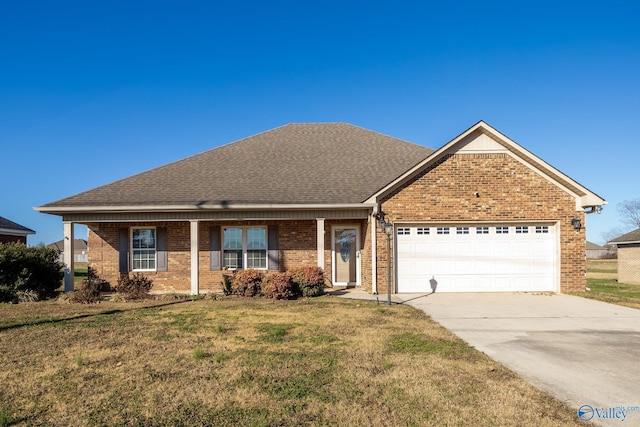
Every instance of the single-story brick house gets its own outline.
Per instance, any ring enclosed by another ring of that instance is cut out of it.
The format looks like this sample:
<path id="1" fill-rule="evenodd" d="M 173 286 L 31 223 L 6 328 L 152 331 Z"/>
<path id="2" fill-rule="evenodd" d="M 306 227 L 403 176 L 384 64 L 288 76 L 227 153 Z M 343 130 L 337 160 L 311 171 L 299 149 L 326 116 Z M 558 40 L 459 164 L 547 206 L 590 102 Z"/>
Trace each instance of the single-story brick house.
<path id="1" fill-rule="evenodd" d="M 615 238 L 608 243 L 617 245 L 618 265 L 618 282 L 628 284 L 635 284 L 640 285 L 640 228 Z"/>
<path id="2" fill-rule="evenodd" d="M 250 268 L 282 271 L 305 264 L 323 267 L 333 286 L 357 286 L 371 293 L 387 293 L 387 262 L 390 266 L 392 292 L 537 291 L 567 292 L 586 288 L 585 213 L 599 212 L 606 201 L 536 156 L 481 120 L 439 149 L 435 150 L 345 123 L 289 124 L 36 208 L 40 212 L 62 216 L 66 244 L 72 245 L 74 222 L 88 225 L 88 262 L 102 278 L 114 283 L 121 273 L 140 271 L 154 280 L 154 291 L 200 293 L 220 290 L 223 270 Z M 386 223 L 390 241 L 381 225 Z M 66 289 L 73 289 L 69 276 Z M 72 268 L 72 257 L 65 263 Z"/>
<path id="3" fill-rule="evenodd" d="M 9 220 L 3 217 L 0 217 L 0 244 L 8 243 L 12 243 L 16 242 L 26 244 L 27 242 L 27 236 L 31 234 L 35 234 L 35 231 Z"/>

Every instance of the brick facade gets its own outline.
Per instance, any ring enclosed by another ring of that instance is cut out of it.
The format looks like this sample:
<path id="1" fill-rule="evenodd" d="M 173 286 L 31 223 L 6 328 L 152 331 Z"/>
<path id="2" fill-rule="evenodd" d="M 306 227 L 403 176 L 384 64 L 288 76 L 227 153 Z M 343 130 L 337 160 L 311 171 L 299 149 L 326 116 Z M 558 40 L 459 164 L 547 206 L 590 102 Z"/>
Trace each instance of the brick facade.
<path id="1" fill-rule="evenodd" d="M 626 244 L 624 245 L 619 245 L 617 253 L 618 255 L 618 282 L 626 284 L 631 284 L 640 285 L 640 244 Z"/>
<path id="2" fill-rule="evenodd" d="M 437 223 L 528 221 L 526 222 L 551 222 L 557 224 L 559 236 L 560 270 L 560 291 L 565 292 L 585 289 L 586 283 L 585 229 L 576 230 L 571 225 L 571 218 L 578 216 L 585 224 L 585 212 L 577 212 L 575 198 L 506 153 L 483 153 L 479 154 L 452 154 L 444 157 L 382 201 L 382 209 L 387 215 L 387 220 L 393 222 L 415 221 Z M 378 292 L 386 293 L 387 271 L 386 235 L 377 230 L 377 273 Z"/>

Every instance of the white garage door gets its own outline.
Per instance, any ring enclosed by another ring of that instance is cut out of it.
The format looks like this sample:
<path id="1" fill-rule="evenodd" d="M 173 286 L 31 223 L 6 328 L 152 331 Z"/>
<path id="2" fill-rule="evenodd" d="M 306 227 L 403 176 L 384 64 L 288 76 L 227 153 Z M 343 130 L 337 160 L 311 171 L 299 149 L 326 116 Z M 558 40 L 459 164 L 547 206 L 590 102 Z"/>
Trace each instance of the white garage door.
<path id="1" fill-rule="evenodd" d="M 519 291 L 554 291 L 556 240 L 553 226 L 536 224 L 522 225 L 495 225 L 461 226 L 400 225 L 396 227 L 397 241 L 397 291 L 403 293 L 425 293 L 434 290 L 438 292 L 490 292 Z"/>

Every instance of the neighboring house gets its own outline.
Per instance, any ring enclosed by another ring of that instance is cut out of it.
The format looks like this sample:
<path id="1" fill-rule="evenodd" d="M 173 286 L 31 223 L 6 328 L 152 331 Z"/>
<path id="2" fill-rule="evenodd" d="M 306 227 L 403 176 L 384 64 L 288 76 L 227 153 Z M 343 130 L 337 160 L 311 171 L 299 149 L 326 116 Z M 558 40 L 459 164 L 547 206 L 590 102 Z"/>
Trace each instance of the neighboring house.
<path id="1" fill-rule="evenodd" d="M 221 290 L 222 270 L 253 268 L 282 271 L 305 264 L 323 267 L 333 286 L 359 286 L 371 293 L 387 293 L 387 262 L 392 268 L 391 291 L 400 293 L 451 292 L 549 291 L 564 292 L 586 289 L 585 213 L 598 212 L 606 201 L 482 121 L 436 150 L 344 123 L 289 124 L 36 208 L 40 212 L 62 216 L 67 245 L 73 240 L 73 223 L 88 225 L 89 263 L 100 277 L 114 283 L 122 273 L 140 272 L 154 280 L 154 291 L 198 293 Z M 387 238 L 380 221 L 389 223 L 391 253 L 387 254 Z M 66 277 L 66 290 L 73 288 L 70 276 Z"/>
<path id="2" fill-rule="evenodd" d="M 0 243 L 7 243 L 18 242 L 26 244 L 27 242 L 27 236 L 31 234 L 35 234 L 35 231 L 9 220 L 3 217 L 0 217 Z"/>
<path id="3" fill-rule="evenodd" d="M 611 253 L 608 248 L 603 246 L 598 245 L 594 243 L 587 241 L 586 244 L 586 255 L 587 259 L 596 259 L 601 258 L 606 256 Z"/>
<path id="4" fill-rule="evenodd" d="M 73 249 L 75 262 L 88 262 L 87 249 L 87 241 L 83 239 L 74 239 Z M 61 240 L 54 243 L 47 245 L 47 247 L 54 248 L 60 252 L 60 261 L 64 261 L 64 240 Z"/>
<path id="5" fill-rule="evenodd" d="M 640 285 L 640 228 L 611 240 L 609 243 L 617 245 L 618 273 L 618 282 L 628 284 L 636 284 Z"/>

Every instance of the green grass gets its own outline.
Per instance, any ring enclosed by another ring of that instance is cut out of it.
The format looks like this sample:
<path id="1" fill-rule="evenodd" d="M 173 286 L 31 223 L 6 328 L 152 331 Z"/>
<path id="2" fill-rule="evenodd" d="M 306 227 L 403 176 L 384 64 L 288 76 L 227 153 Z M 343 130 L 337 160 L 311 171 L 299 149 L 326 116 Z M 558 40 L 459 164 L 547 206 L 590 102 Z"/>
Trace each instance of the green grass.
<path id="1" fill-rule="evenodd" d="M 580 426 L 576 412 L 472 348 L 420 312 L 408 306 L 394 306 L 381 311 L 375 302 L 354 301 L 329 296 L 290 301 L 235 298 L 173 302 L 104 302 L 93 305 L 78 305 L 52 301 L 0 306 L 0 425 L 33 426 L 86 426 L 109 425 L 313 426 L 354 425 L 398 426 L 445 425 L 510 426 L 514 424 L 544 426 Z"/>
<path id="2" fill-rule="evenodd" d="M 619 283 L 613 279 L 607 279 L 587 278 L 587 285 L 590 291 L 575 293 L 575 294 L 589 298 L 625 306 L 636 308 L 640 308 L 640 285 L 631 285 Z"/>

